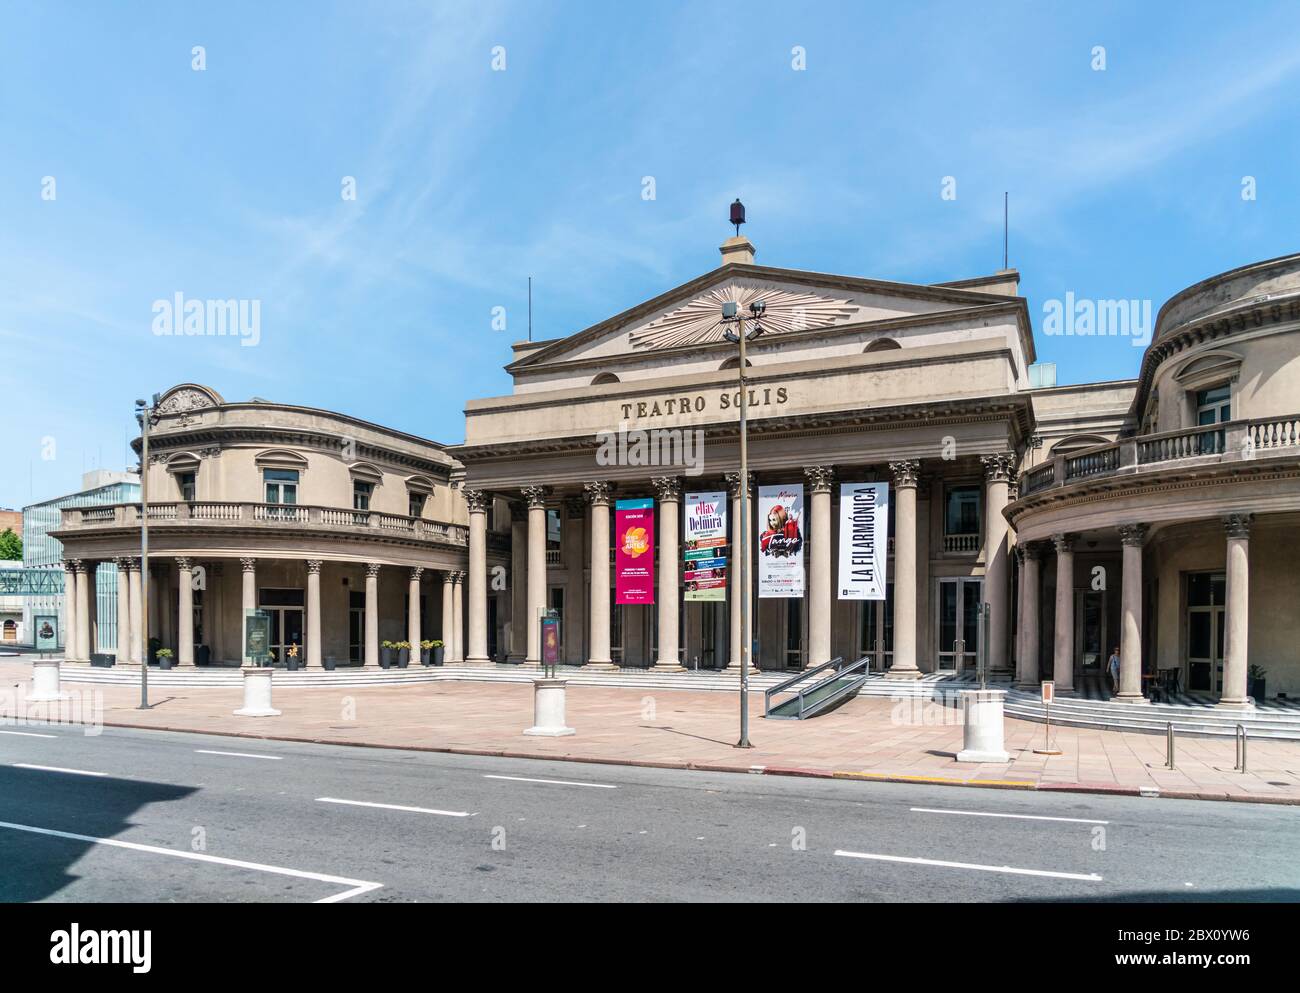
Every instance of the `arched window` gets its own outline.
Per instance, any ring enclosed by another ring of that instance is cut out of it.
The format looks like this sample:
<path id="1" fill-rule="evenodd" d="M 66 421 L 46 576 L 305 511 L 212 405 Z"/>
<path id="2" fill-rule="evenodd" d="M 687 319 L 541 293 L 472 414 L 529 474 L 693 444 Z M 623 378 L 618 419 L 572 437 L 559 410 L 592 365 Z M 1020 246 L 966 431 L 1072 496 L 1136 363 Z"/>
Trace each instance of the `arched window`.
<path id="1" fill-rule="evenodd" d="M 591 385 L 602 385 L 615 384 L 620 382 L 619 378 L 616 374 L 609 372 L 604 372 L 599 374 L 592 380 Z"/>
<path id="2" fill-rule="evenodd" d="M 879 338 L 868 344 L 864 350 L 864 353 L 871 353 L 898 349 L 902 347 L 896 340 L 889 338 Z"/>
<path id="3" fill-rule="evenodd" d="M 739 356 L 734 356 L 722 362 L 718 371 L 731 370 L 739 368 Z M 746 368 L 750 368 L 754 365 L 750 360 L 746 359 Z"/>

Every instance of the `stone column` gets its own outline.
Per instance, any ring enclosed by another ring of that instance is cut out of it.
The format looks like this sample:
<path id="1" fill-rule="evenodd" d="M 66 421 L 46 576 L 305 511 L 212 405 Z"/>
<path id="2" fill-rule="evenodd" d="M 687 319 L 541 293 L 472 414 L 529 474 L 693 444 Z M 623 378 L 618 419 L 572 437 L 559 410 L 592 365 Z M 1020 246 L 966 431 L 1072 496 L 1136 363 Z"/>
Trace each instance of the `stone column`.
<path id="1" fill-rule="evenodd" d="M 590 667 L 608 669 L 613 668 L 610 653 L 610 519 L 611 485 L 607 482 L 597 481 L 584 483 L 584 490 L 591 502 L 591 536 L 589 657 L 586 664 Z"/>
<path id="2" fill-rule="evenodd" d="M 809 593 L 808 666 L 812 667 L 829 661 L 831 656 L 832 560 L 832 540 L 833 526 L 831 494 L 833 466 L 812 466 L 804 468 L 811 494 L 811 518 L 807 539 L 810 545 L 809 566 Z"/>
<path id="3" fill-rule="evenodd" d="M 916 610 L 917 590 L 917 489 L 921 463 L 916 460 L 903 460 L 888 463 L 894 478 L 896 517 L 895 521 L 894 580 L 894 640 L 893 663 L 886 677 L 897 679 L 918 679 L 921 675 L 917 662 Z"/>
<path id="4" fill-rule="evenodd" d="M 1056 577 L 1055 624 L 1053 679 L 1056 693 L 1073 693 L 1074 645 L 1074 565 L 1073 550 L 1075 535 L 1063 533 L 1051 537 L 1056 551 Z"/>
<path id="5" fill-rule="evenodd" d="M 114 561 L 117 568 L 117 637 L 116 660 L 118 665 L 131 662 L 131 619 L 130 586 L 128 567 L 129 558 L 119 557 Z"/>
<path id="6" fill-rule="evenodd" d="M 447 571 L 442 574 L 442 639 L 444 643 L 444 663 L 454 663 L 456 659 L 455 631 L 454 572 Z"/>
<path id="7" fill-rule="evenodd" d="M 492 500 L 482 491 L 467 489 L 463 491 L 469 513 L 469 600 L 468 663 L 482 665 L 488 662 L 487 647 L 488 643 L 487 620 L 487 565 L 486 561 L 487 519 Z"/>
<path id="8" fill-rule="evenodd" d="M 985 561 L 984 600 L 990 605 L 988 673 L 993 676 L 1006 676 L 1011 673 L 1007 652 L 1009 620 L 1008 583 L 1009 576 L 1008 523 L 1003 513 L 1008 501 L 1008 485 L 1015 467 L 1015 455 L 1005 453 L 981 457 L 986 477 L 984 528 L 985 533 L 984 556 Z"/>
<path id="9" fill-rule="evenodd" d="M 239 634 L 241 666 L 252 666 L 252 658 L 247 654 L 246 635 L 247 619 L 257 608 L 256 575 L 256 557 L 241 557 L 239 561 L 241 566 L 241 608 L 239 622 Z"/>
<path id="10" fill-rule="evenodd" d="M 193 584 L 192 561 L 189 557 L 177 557 L 175 560 L 178 567 L 177 577 L 178 605 L 177 644 L 176 665 L 181 666 L 194 666 L 193 617 Z"/>
<path id="11" fill-rule="evenodd" d="M 363 667 L 375 668 L 379 663 L 379 629 L 378 576 L 381 566 L 377 563 L 365 563 L 365 603 L 363 657 Z"/>
<path id="12" fill-rule="evenodd" d="M 511 622 L 508 661 L 516 663 L 523 662 L 527 657 L 527 645 L 528 627 L 526 619 L 527 609 L 527 506 L 520 502 L 514 501 L 510 502 L 511 521 L 511 559 L 510 582 Z"/>
<path id="13" fill-rule="evenodd" d="M 99 652 L 98 629 L 99 625 L 98 608 L 98 562 L 88 561 L 86 565 L 87 587 L 87 620 L 85 625 L 87 633 L 86 654 L 87 659 Z"/>
<path id="14" fill-rule="evenodd" d="M 130 588 L 130 662 L 144 664 L 147 657 L 147 646 L 144 639 L 144 628 L 145 606 L 143 599 L 142 564 L 140 558 L 130 558 L 127 564 Z"/>
<path id="15" fill-rule="evenodd" d="M 539 618 L 546 605 L 546 500 L 547 488 L 542 486 L 531 486 L 523 490 L 528 506 L 528 550 L 526 615 L 527 633 L 527 662 L 534 665 L 541 664 Z"/>
<path id="16" fill-rule="evenodd" d="M 742 649 L 747 644 L 752 645 L 755 620 L 752 594 L 754 578 L 753 560 L 754 532 L 749 523 L 753 520 L 754 492 L 754 473 L 748 473 L 748 513 L 746 521 L 741 519 L 741 479 L 739 471 L 724 474 L 731 500 L 732 544 L 729 549 L 730 597 L 728 608 L 730 627 L 729 661 L 726 671 L 737 675 L 742 664 Z M 751 564 L 749 589 L 741 589 L 741 533 L 745 535 L 747 554 Z M 741 603 L 748 600 L 750 606 L 747 631 L 741 630 Z M 758 669 L 751 652 L 749 673 L 757 673 Z"/>
<path id="17" fill-rule="evenodd" d="M 1039 685 L 1040 630 L 1039 615 L 1041 545 L 1036 542 L 1024 542 L 1017 546 L 1022 559 L 1021 583 L 1020 622 L 1022 634 L 1018 662 L 1017 685 L 1022 688 L 1031 689 Z"/>
<path id="18" fill-rule="evenodd" d="M 464 625 L 465 619 L 463 598 L 464 594 L 464 583 L 466 576 L 465 571 L 455 571 L 453 575 L 453 627 L 456 650 L 455 662 L 465 662 L 465 636 Z"/>
<path id="19" fill-rule="evenodd" d="M 66 558 L 63 562 L 64 578 L 64 629 L 61 633 L 64 647 L 64 660 L 75 660 L 78 653 L 78 621 L 76 604 L 77 600 L 77 571 L 80 566 L 80 560 Z"/>
<path id="20" fill-rule="evenodd" d="M 75 583 L 76 617 L 75 639 L 76 660 L 81 661 L 89 661 L 90 636 L 89 589 L 88 562 L 77 559 L 75 571 Z"/>
<path id="21" fill-rule="evenodd" d="M 1252 700 L 1247 696 L 1248 680 L 1249 560 L 1249 534 L 1254 514 L 1246 513 L 1235 513 L 1224 516 L 1223 523 L 1227 539 L 1226 560 L 1226 582 L 1225 633 L 1223 685 L 1218 706 L 1237 708 L 1252 706 Z"/>
<path id="22" fill-rule="evenodd" d="M 659 539 L 658 552 L 659 558 L 657 607 L 658 619 L 658 656 L 655 669 L 678 671 L 683 670 L 679 658 L 679 636 L 680 626 L 679 607 L 681 596 L 679 577 L 680 550 L 679 545 L 680 524 L 679 519 L 682 494 L 680 480 L 676 477 L 654 477 L 652 481 L 658 496 Z"/>
<path id="23" fill-rule="evenodd" d="M 322 665 L 320 586 L 320 579 L 322 560 L 307 560 L 306 629 L 305 633 L 306 647 L 306 667 L 311 668 L 318 668 Z"/>
<path id="24" fill-rule="evenodd" d="M 409 569 L 408 590 L 408 605 L 407 609 L 408 619 L 407 640 L 411 646 L 411 658 L 414 664 L 418 664 L 420 660 L 420 643 L 422 639 L 420 608 L 421 580 L 423 571 L 423 567 L 413 567 Z"/>
<path id="25" fill-rule="evenodd" d="M 1122 574 L 1120 640 L 1120 670 L 1115 698 L 1117 702 L 1137 703 L 1141 704 L 1150 702 L 1142 693 L 1141 681 L 1142 663 L 1142 592 L 1143 546 L 1148 530 L 1148 525 L 1139 523 L 1118 527 L 1122 545 Z"/>

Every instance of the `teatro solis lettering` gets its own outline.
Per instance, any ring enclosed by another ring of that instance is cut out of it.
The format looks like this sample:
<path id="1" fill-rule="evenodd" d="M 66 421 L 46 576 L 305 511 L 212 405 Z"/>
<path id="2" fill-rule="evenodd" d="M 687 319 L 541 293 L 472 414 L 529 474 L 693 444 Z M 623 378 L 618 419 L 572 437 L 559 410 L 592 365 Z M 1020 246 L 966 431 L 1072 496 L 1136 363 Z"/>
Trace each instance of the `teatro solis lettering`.
<path id="1" fill-rule="evenodd" d="M 710 409 L 709 399 L 702 395 L 688 395 L 625 403 L 620 404 L 623 419 L 671 416 L 704 412 Z M 788 389 L 784 387 L 756 387 L 748 390 L 748 407 L 778 406 L 786 404 L 789 399 Z M 719 410 L 727 410 L 740 407 L 740 391 L 731 391 L 717 394 L 714 402 Z"/>
<path id="2" fill-rule="evenodd" d="M 50 962 L 57 965 L 130 965 L 135 974 L 149 973 L 151 967 L 151 944 L 152 934 L 150 930 L 81 930 L 79 923 L 72 923 L 68 930 L 57 930 L 51 933 Z"/>

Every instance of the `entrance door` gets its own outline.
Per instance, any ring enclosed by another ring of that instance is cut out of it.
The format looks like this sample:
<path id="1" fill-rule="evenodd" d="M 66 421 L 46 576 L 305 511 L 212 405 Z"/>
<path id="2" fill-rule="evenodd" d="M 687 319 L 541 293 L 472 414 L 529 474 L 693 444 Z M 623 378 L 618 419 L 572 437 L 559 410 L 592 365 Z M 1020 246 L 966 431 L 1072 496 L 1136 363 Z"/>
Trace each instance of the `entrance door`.
<path id="1" fill-rule="evenodd" d="M 1084 675 L 1101 675 L 1104 660 L 1110 658 L 1106 643 L 1107 638 L 1104 591 L 1076 591 L 1075 614 L 1076 649 L 1075 656 L 1078 661 L 1079 672 Z"/>
<path id="2" fill-rule="evenodd" d="M 1222 692 L 1226 581 L 1223 573 L 1204 573 L 1188 575 L 1188 625 L 1187 629 L 1188 663 L 1187 686 L 1189 690 Z"/>
<path id="3" fill-rule="evenodd" d="M 979 613 L 982 583 L 977 577 L 940 578 L 937 601 L 939 642 L 938 649 L 938 670 L 946 672 L 958 672 L 975 667 L 978 645 Z"/>
<path id="4" fill-rule="evenodd" d="M 264 589 L 259 591 L 259 608 L 270 616 L 270 656 L 273 665 L 285 665 L 288 648 L 297 645 L 299 665 L 305 665 L 304 633 L 304 591 L 300 589 Z"/>

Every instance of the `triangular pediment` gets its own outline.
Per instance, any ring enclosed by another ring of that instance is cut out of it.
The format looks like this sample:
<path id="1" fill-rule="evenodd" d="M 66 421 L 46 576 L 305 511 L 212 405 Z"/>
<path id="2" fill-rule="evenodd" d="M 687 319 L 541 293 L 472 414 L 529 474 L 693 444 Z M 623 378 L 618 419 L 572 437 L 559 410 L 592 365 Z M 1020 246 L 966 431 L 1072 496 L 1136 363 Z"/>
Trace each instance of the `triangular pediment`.
<path id="1" fill-rule="evenodd" d="M 753 301 L 762 300 L 766 307 L 760 323 L 768 337 L 867 324 L 988 305 L 997 301 L 997 297 L 967 289 L 879 281 L 746 265 L 727 265 L 574 335 L 535 347 L 509 367 L 511 372 L 595 359 L 632 358 L 718 346 L 730 325 L 722 321 L 723 305 L 733 301 L 747 318 Z"/>

